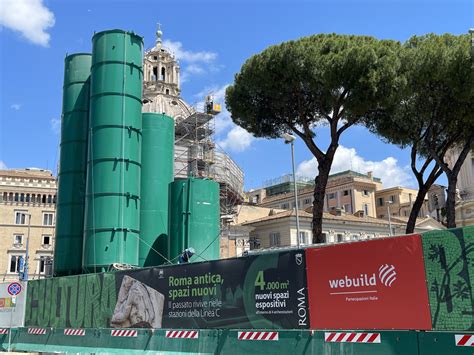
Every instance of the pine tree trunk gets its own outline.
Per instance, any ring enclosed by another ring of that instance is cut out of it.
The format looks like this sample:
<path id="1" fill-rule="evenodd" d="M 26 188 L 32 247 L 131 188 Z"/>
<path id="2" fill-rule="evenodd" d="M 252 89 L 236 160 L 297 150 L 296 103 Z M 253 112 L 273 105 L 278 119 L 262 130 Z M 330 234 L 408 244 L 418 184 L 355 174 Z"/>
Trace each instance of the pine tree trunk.
<path id="1" fill-rule="evenodd" d="M 411 209 L 410 215 L 407 223 L 406 232 L 408 234 L 414 233 L 415 226 L 416 224 L 416 220 L 423 205 L 425 197 L 428 191 L 428 189 L 425 184 L 425 186 L 419 188 L 419 190 L 417 196 L 413 205 Z"/>
<path id="2" fill-rule="evenodd" d="M 457 178 L 457 174 L 446 174 L 448 181 L 447 197 L 446 204 L 446 210 L 447 228 L 455 228 L 456 226 L 455 214 L 456 192 Z"/>
<path id="3" fill-rule="evenodd" d="M 324 207 L 325 193 L 332 161 L 332 158 L 326 160 L 323 164 L 319 164 L 318 168 L 319 172 L 315 179 L 314 197 L 313 206 L 313 216 L 312 221 L 313 243 L 316 244 L 325 242 L 322 233 L 323 211 Z"/>

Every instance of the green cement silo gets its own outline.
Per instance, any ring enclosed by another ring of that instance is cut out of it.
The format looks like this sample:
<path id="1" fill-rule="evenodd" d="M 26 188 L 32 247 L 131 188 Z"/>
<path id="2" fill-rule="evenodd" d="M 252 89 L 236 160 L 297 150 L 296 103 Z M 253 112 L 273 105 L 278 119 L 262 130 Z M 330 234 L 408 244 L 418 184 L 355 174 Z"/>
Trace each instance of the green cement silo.
<path id="1" fill-rule="evenodd" d="M 142 55 L 143 39 L 134 33 L 118 30 L 110 30 L 94 34 L 92 40 L 93 44 L 90 95 L 90 112 L 89 149 L 87 179 L 87 191 L 84 234 L 83 269 L 88 272 L 97 272 L 105 270 L 113 263 L 120 263 L 138 266 L 140 202 L 141 138 L 141 105 L 143 76 L 142 67 Z"/>
<path id="2" fill-rule="evenodd" d="M 220 234 L 219 223 L 220 214 L 219 207 L 219 184 L 212 180 L 204 179 L 186 178 L 188 179 L 178 179 L 170 184 L 170 205 L 169 209 L 170 217 L 170 224 L 169 229 L 171 246 L 170 251 L 170 259 L 174 259 L 186 248 L 194 248 L 196 254 L 190 259 L 193 261 L 214 260 L 219 258 L 219 232 Z"/>
<path id="3" fill-rule="evenodd" d="M 58 173 L 58 195 L 56 209 L 56 231 L 55 238 L 54 271 L 56 275 L 71 275 L 81 273 L 82 265 L 82 254 L 85 192 L 86 180 L 87 140 L 89 105 L 89 95 L 91 60 L 91 54 L 85 53 L 78 53 L 66 56 L 65 61 L 61 126 L 60 161 Z"/>
<path id="4" fill-rule="evenodd" d="M 168 218 L 168 194 L 169 184 L 173 181 L 174 141 L 174 120 L 170 117 L 163 114 L 149 113 L 142 113 L 142 159 L 141 182 L 140 238 L 139 253 L 139 266 L 153 266 L 162 264 L 166 261 L 157 252 L 169 259 Z"/>

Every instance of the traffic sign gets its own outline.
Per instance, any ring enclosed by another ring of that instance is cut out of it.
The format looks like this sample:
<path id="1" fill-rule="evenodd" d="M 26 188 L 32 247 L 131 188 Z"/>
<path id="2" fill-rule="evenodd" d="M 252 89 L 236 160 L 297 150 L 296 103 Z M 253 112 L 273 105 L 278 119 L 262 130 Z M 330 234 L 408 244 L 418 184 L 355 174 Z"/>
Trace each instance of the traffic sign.
<path id="1" fill-rule="evenodd" d="M 10 295 L 15 296 L 21 293 L 22 289 L 22 287 L 20 283 L 16 282 L 13 282 L 9 284 L 7 290 Z"/>

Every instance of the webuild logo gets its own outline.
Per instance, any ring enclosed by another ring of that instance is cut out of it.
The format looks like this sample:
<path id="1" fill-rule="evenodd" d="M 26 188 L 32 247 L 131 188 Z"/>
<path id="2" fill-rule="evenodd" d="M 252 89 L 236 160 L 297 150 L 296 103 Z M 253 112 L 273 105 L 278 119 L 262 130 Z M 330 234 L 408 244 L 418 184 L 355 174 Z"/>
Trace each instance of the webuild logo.
<path id="1" fill-rule="evenodd" d="M 329 280 L 329 285 L 331 289 L 340 289 L 354 287 L 368 287 L 377 285 L 377 280 L 376 273 L 369 274 L 360 274 L 359 276 L 351 277 L 345 274 L 344 278 L 336 279 Z M 387 287 L 391 287 L 396 278 L 397 273 L 394 265 L 384 264 L 379 267 L 378 272 L 378 279 L 383 285 Z M 341 294 L 339 293 L 332 293 L 335 294 Z"/>

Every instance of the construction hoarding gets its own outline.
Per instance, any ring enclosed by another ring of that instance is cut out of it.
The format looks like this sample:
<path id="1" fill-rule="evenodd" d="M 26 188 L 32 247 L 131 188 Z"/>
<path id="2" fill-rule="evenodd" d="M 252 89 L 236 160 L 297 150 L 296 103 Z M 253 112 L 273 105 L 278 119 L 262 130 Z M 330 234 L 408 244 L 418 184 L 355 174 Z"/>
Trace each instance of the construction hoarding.
<path id="1" fill-rule="evenodd" d="M 137 270 L 57 278 L 30 282 L 25 322 L 27 326 L 74 328 L 90 327 L 147 328 L 265 328 L 304 329 L 308 327 L 305 260 L 303 251 L 288 251 L 241 258 L 174 266 L 149 268 Z"/>
<path id="2" fill-rule="evenodd" d="M 7 283 L 0 283 L 0 327 L 20 327 L 24 325 L 26 291 L 27 282 L 9 282 Z"/>
<path id="3" fill-rule="evenodd" d="M 474 282 L 474 227 L 461 228 L 443 231 L 435 231 L 423 234 L 422 239 L 431 313 L 433 329 L 440 330 L 474 330 L 474 296 L 473 292 Z"/>
<path id="4" fill-rule="evenodd" d="M 431 329 L 431 321 L 423 259 L 422 243 L 419 235 L 405 236 L 316 248 L 306 249 L 306 253 L 311 329 Z"/>

